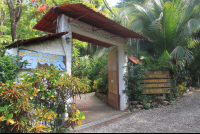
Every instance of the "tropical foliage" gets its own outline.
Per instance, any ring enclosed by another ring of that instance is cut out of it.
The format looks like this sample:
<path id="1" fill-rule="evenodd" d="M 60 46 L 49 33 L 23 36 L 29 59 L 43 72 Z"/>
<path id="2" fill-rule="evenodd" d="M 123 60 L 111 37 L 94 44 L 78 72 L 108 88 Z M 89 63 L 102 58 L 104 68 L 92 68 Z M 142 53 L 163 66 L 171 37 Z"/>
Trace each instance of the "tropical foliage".
<path id="1" fill-rule="evenodd" d="M 65 132 L 69 129 L 66 129 L 70 127 L 74 128 L 76 123 L 79 127 L 82 121 L 85 117 L 82 112 L 77 109 L 72 114 L 72 116 L 66 117 L 61 116 L 62 113 L 66 113 L 66 107 L 69 110 L 73 108 L 73 104 L 70 104 L 66 101 L 71 98 L 70 94 L 79 93 L 79 94 L 86 91 L 90 88 L 88 79 L 86 78 L 79 79 L 79 78 L 68 76 L 70 75 L 65 74 L 61 76 L 60 72 L 53 67 L 53 66 L 47 70 L 43 69 L 38 69 L 34 70 L 31 74 L 27 73 L 22 73 L 20 77 L 22 78 L 19 86 L 14 84 L 16 83 L 11 81 L 6 81 L 6 83 L 1 83 L 0 88 L 0 132 L 22 132 L 26 133 L 31 132 L 37 133 L 42 132 Z M 63 120 L 66 124 L 60 124 Z"/>

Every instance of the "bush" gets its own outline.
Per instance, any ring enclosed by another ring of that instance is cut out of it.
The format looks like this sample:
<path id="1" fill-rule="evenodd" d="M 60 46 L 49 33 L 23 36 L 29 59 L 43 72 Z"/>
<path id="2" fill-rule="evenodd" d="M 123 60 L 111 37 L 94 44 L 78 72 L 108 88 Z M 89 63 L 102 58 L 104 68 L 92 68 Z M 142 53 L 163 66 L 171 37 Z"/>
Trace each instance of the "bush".
<path id="1" fill-rule="evenodd" d="M 144 89 L 145 88 L 141 87 L 140 83 L 143 78 L 145 78 L 146 73 L 145 69 L 143 65 L 139 63 L 134 66 L 133 63 L 128 63 L 127 67 L 126 65 L 127 71 L 124 75 L 123 80 L 124 78 L 126 88 L 125 89 L 123 92 L 124 93 L 128 96 L 128 103 L 129 101 L 138 100 L 143 100 L 145 99 L 145 95 L 142 93 Z"/>
<path id="2" fill-rule="evenodd" d="M 46 70 L 44 69 L 36 69 L 30 74 L 26 73 L 22 73 L 20 77 L 22 78 L 20 85 L 14 85 L 13 81 L 8 81 L 4 84 L 3 82 L 0 86 L 0 132 L 22 132 L 26 133 L 31 132 L 37 133 L 42 132 L 65 132 L 69 129 L 66 129 L 70 127 L 74 128 L 76 124 L 80 126 L 81 124 L 81 120 L 85 118 L 82 112 L 75 108 L 73 104 L 70 104 L 66 101 L 71 97 L 70 94 L 74 94 L 84 92 L 89 90 L 89 80 L 86 78 L 79 79 L 79 78 L 68 76 L 70 75 L 65 74 L 61 76 L 59 71 L 52 67 Z M 66 107 L 72 112 L 72 116 L 64 118 L 66 119 L 61 118 L 61 113 L 65 112 Z M 65 120 L 65 126 L 61 124 L 61 120 Z"/>
<path id="3" fill-rule="evenodd" d="M 143 104 L 143 105 L 145 109 L 149 109 L 150 108 L 148 104 L 146 103 Z"/>
<path id="4" fill-rule="evenodd" d="M 97 91 L 103 93 L 107 93 L 108 91 L 108 70 L 107 66 L 105 67 L 103 67 L 100 71 L 98 77 L 100 77 L 96 80 L 97 82 Z"/>
<path id="5" fill-rule="evenodd" d="M 7 80 L 14 80 L 15 76 L 16 78 L 17 73 L 18 65 L 17 66 L 18 62 L 18 57 L 16 56 L 14 56 L 10 54 L 7 55 L 2 57 L 0 57 L 0 82 L 1 80 L 4 84 Z"/>

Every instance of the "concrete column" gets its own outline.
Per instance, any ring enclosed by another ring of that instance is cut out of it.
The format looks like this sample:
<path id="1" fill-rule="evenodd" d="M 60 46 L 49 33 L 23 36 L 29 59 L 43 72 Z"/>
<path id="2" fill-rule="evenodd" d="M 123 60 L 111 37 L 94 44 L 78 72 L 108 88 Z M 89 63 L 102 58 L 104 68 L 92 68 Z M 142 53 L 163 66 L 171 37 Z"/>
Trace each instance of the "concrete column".
<path id="1" fill-rule="evenodd" d="M 71 54 L 72 38 L 72 33 L 70 24 L 69 24 L 67 19 L 66 18 L 68 17 L 63 17 L 66 15 L 62 14 L 59 16 L 58 17 L 58 26 L 57 33 L 64 32 L 68 32 L 68 34 L 62 36 L 61 39 L 65 55 L 66 55 L 66 72 L 69 74 L 71 74 Z"/>
<path id="2" fill-rule="evenodd" d="M 62 36 L 61 39 L 64 52 L 66 56 L 66 74 L 67 72 L 70 76 L 71 74 L 71 55 L 72 39 L 72 33 L 70 24 L 68 22 L 67 17 L 64 17 L 64 14 L 60 14 L 62 15 L 58 16 L 57 20 L 58 26 L 57 33 L 64 32 L 68 32 L 68 34 Z M 67 113 L 62 113 L 61 117 L 63 118 L 62 123 L 64 123 L 64 118 L 68 116 L 68 113 L 66 112 Z M 71 98 L 66 101 L 69 103 L 71 102 Z M 67 111 L 67 104 L 65 107 L 66 111 Z"/>
<path id="3" fill-rule="evenodd" d="M 125 88 L 125 81 L 123 79 L 124 74 L 126 71 L 127 70 L 123 67 L 127 65 L 127 60 L 126 51 L 126 47 L 122 46 L 118 46 L 118 60 L 119 76 L 119 87 L 120 103 L 120 110 L 122 110 L 122 111 L 126 109 L 127 105 L 126 102 L 127 104 L 127 98 L 126 94 L 125 94 L 122 92 Z"/>

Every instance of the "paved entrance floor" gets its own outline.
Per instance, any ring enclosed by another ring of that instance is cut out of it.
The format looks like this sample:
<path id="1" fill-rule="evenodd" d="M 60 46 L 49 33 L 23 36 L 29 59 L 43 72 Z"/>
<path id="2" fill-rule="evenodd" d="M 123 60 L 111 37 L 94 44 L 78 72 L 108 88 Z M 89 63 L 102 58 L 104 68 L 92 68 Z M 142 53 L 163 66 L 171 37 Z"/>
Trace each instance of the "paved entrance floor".
<path id="1" fill-rule="evenodd" d="M 120 111 L 113 108 L 109 106 L 101 100 L 95 96 L 95 92 L 91 92 L 93 93 L 88 93 L 81 95 L 81 99 L 79 96 L 77 96 L 74 98 L 74 102 L 76 103 L 78 109 L 83 112 L 84 116 L 85 114 L 85 118 L 86 119 L 82 120 L 82 125 L 79 129 L 79 127 L 75 127 L 75 130 L 77 130 L 97 124 L 105 121 L 111 119 L 116 118 L 125 114 L 126 114 L 126 112 Z"/>

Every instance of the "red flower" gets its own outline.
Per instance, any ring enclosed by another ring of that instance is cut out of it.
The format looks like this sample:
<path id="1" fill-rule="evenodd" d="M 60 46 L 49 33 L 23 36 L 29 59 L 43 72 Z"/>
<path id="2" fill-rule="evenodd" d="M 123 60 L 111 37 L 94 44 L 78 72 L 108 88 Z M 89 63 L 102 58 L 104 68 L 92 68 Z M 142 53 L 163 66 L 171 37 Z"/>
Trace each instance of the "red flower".
<path id="1" fill-rule="evenodd" d="M 33 4 L 35 1 L 35 0 L 31 0 Z"/>
<path id="2" fill-rule="evenodd" d="M 71 3 L 67 2 L 64 4 L 66 6 L 70 4 Z"/>
<path id="3" fill-rule="evenodd" d="M 39 9 L 39 10 L 44 12 L 46 10 L 46 6 L 43 4 Z"/>

